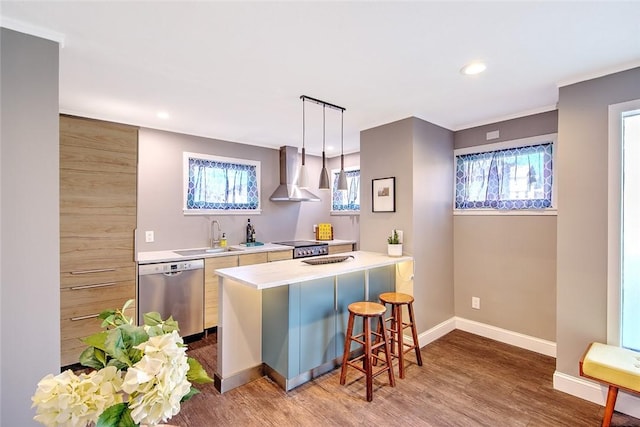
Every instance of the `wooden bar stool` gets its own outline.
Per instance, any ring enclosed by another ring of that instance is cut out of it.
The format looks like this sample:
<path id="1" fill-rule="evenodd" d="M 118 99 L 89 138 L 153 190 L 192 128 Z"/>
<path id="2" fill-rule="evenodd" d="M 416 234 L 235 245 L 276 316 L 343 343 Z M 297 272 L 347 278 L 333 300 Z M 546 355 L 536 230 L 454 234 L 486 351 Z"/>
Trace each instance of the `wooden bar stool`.
<path id="1" fill-rule="evenodd" d="M 390 317 L 385 319 L 384 325 L 387 330 L 386 323 L 391 323 L 388 328 L 390 339 L 390 344 L 392 356 L 398 358 L 399 362 L 399 376 L 401 379 L 405 377 L 404 366 L 404 355 L 414 349 L 416 356 L 418 366 L 422 366 L 422 359 L 418 339 L 413 309 L 414 298 L 410 295 L 402 293 L 392 292 L 379 294 L 379 299 L 386 309 L 387 304 L 391 305 L 391 313 Z M 411 328 L 413 343 L 411 344 L 404 342 L 404 329 Z M 402 309 L 405 304 L 407 306 L 409 317 L 409 323 L 404 323 L 402 317 Z"/>
<path id="2" fill-rule="evenodd" d="M 367 401 L 372 401 L 373 395 L 373 378 L 387 370 L 390 385 L 395 387 L 395 382 L 391 360 L 391 355 L 388 336 L 384 326 L 379 333 L 371 330 L 371 318 L 377 318 L 380 325 L 383 325 L 386 309 L 383 305 L 372 302 L 356 302 L 348 305 L 349 315 L 348 325 L 346 333 L 340 380 L 341 385 L 345 384 L 347 371 L 347 367 L 350 366 L 364 373 L 366 381 L 366 395 Z M 373 366 L 373 359 L 383 360 L 377 356 L 377 351 L 383 346 L 386 358 L 384 366 L 379 368 L 374 371 Z M 349 360 L 351 344 L 351 340 L 361 344 L 363 350 L 363 354 Z M 363 317 L 363 332 L 354 336 L 353 333 L 354 321 L 356 316 Z M 376 342 L 372 343 L 372 335 L 376 337 Z M 357 363 L 362 360 L 362 367 Z"/>

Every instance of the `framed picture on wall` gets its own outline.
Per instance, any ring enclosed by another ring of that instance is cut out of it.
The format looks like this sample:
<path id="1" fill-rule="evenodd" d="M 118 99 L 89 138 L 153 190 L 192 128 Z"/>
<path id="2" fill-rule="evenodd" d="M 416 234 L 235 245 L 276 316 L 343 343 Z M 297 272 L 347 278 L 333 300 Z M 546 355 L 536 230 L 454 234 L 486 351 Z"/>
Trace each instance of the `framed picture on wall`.
<path id="1" fill-rule="evenodd" d="M 395 177 L 385 177 L 387 178 L 372 179 L 372 212 L 395 212 Z"/>

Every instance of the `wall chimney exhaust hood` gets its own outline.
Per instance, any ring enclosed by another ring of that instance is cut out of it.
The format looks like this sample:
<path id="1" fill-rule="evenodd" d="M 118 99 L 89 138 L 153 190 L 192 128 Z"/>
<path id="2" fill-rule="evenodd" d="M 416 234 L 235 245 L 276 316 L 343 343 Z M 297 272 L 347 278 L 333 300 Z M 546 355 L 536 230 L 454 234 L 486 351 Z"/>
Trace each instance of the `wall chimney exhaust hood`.
<path id="1" fill-rule="evenodd" d="M 288 146 L 281 146 L 279 155 L 280 161 L 280 184 L 273 193 L 270 198 L 271 201 L 290 201 L 294 202 L 311 201 L 321 201 L 321 199 L 313 194 L 309 190 L 299 188 L 295 181 L 295 177 L 297 169 L 297 165 L 298 151 L 296 147 Z"/>

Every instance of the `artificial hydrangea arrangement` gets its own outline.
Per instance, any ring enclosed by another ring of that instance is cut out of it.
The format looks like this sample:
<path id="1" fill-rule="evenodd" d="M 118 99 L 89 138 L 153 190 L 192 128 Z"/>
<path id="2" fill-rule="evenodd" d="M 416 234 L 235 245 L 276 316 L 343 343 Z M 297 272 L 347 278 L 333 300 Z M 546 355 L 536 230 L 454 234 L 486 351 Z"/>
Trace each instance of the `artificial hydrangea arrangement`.
<path id="1" fill-rule="evenodd" d="M 180 411 L 180 404 L 199 392 L 191 383 L 207 383 L 212 381 L 198 361 L 186 355 L 186 348 L 179 334 L 178 323 L 170 317 L 163 321 L 158 312 L 144 314 L 144 326 L 134 326 L 131 318 L 123 314 L 133 300 L 129 300 L 121 310 L 108 310 L 101 313 L 103 331 L 84 339 L 89 347 L 80 355 L 80 364 L 95 370 L 77 375 L 71 370 L 67 370 L 56 376 L 49 374 L 40 381 L 32 399 L 36 412 L 35 420 L 49 427 L 63 426 L 84 427 L 93 423 L 98 427 L 128 427 L 142 424 L 153 425 L 166 421 Z"/>

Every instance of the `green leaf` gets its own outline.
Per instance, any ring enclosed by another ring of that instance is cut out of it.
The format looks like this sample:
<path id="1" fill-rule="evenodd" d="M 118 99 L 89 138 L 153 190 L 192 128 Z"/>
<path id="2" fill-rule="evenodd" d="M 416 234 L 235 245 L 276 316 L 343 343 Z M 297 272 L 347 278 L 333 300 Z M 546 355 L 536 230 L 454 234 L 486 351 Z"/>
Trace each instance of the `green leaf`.
<path id="1" fill-rule="evenodd" d="M 182 397 L 181 402 L 184 402 L 188 400 L 195 395 L 200 393 L 201 392 L 194 387 L 192 385 L 188 393 Z"/>
<path id="2" fill-rule="evenodd" d="M 200 363 L 194 358 L 188 357 L 187 360 L 189 365 L 189 369 L 187 373 L 187 379 L 188 381 L 202 384 L 207 383 L 214 382 L 208 375 Z"/>
<path id="3" fill-rule="evenodd" d="M 96 353 L 99 352 L 104 356 L 104 352 L 94 347 L 87 347 L 81 354 L 79 358 L 79 362 L 84 366 L 92 368 L 98 370 L 102 369 L 105 365 L 104 361 L 100 360 Z"/>
<path id="4" fill-rule="evenodd" d="M 108 334 L 108 331 L 103 331 L 92 335 L 84 339 L 83 338 L 83 342 L 89 346 L 95 347 L 100 349 L 106 352 L 106 342 Z"/>
<path id="5" fill-rule="evenodd" d="M 121 311 L 123 313 L 134 303 L 134 299 L 130 299 L 126 301 Z M 123 317 L 127 317 L 125 316 L 123 315 Z"/>
<path id="6" fill-rule="evenodd" d="M 119 360 L 113 358 L 108 360 L 107 366 L 113 366 L 117 368 L 118 370 L 125 371 L 129 368 L 129 365 Z"/>
<path id="7" fill-rule="evenodd" d="M 107 317 L 114 316 L 116 312 L 116 311 L 112 309 L 113 310 L 105 310 L 101 312 L 98 316 L 98 318 L 103 319 L 103 320 L 109 318 Z"/>
<path id="8" fill-rule="evenodd" d="M 116 328 L 108 331 L 107 336 L 105 343 L 106 348 L 105 350 L 107 354 L 125 364 L 131 366 L 132 364 L 129 358 L 123 338 L 121 328 Z"/>
<path id="9" fill-rule="evenodd" d="M 155 326 L 163 323 L 161 316 L 158 312 L 148 312 L 150 313 L 145 313 L 143 316 L 144 324 L 148 326 Z"/>
<path id="10" fill-rule="evenodd" d="M 131 416 L 131 412 L 127 404 L 128 403 L 120 403 L 107 408 L 100 416 L 95 427 L 134 427 L 138 425 L 133 420 Z"/>
<path id="11" fill-rule="evenodd" d="M 178 322 L 174 320 L 172 316 L 171 316 L 164 322 L 163 326 L 163 330 L 165 333 L 169 333 L 175 330 L 175 331 L 179 331 L 179 329 Z"/>

